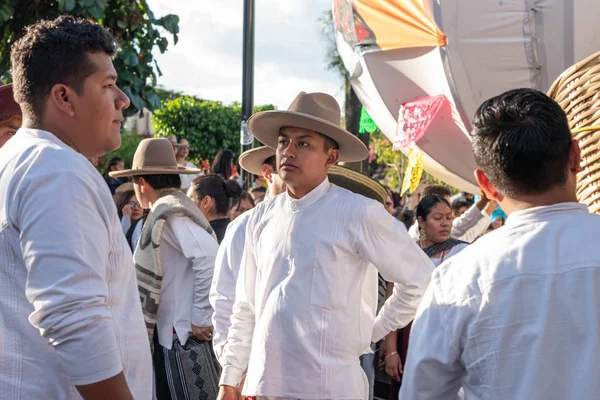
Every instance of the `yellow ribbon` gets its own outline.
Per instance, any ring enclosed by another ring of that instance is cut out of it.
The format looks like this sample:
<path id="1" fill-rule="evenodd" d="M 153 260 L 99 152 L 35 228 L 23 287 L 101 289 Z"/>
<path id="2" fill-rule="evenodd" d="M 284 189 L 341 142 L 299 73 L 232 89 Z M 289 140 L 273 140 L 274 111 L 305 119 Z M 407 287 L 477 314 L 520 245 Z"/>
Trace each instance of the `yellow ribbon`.
<path id="1" fill-rule="evenodd" d="M 571 131 L 572 135 L 574 136 L 580 133 L 584 132 L 600 130 L 600 126 L 598 125 L 594 126 L 592 126 L 579 128 Z"/>

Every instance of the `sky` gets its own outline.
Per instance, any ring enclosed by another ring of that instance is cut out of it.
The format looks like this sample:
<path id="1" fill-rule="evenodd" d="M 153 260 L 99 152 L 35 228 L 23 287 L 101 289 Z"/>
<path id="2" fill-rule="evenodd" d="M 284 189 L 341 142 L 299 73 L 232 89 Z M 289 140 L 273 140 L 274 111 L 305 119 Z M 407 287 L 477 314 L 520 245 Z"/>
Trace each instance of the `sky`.
<path id="1" fill-rule="evenodd" d="M 157 82 L 163 87 L 210 100 L 220 100 L 227 104 L 236 101 L 241 102 L 242 82 L 243 0 L 205 0 L 201 1 L 181 0 L 147 0 L 157 18 L 170 13 L 178 15 L 180 19 L 179 41 L 164 54 L 157 51 L 156 57 L 163 75 Z M 331 9 L 332 0 L 256 0 L 255 41 L 254 105 L 273 104 L 285 110 L 300 91 L 312 92 L 319 91 L 334 95 L 341 104 L 343 98 L 342 81 L 336 72 L 326 70 L 327 43 L 321 35 L 321 26 L 318 20 L 326 10 Z"/>

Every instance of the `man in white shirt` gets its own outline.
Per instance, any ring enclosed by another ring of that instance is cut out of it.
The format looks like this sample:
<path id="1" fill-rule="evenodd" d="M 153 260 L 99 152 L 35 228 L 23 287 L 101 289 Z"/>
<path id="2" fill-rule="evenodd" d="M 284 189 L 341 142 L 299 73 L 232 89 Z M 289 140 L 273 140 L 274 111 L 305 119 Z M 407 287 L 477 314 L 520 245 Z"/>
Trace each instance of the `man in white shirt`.
<path id="1" fill-rule="evenodd" d="M 517 89 L 488 100 L 481 105 L 474 118 L 472 136 L 475 158 L 479 168 L 476 172 L 477 181 L 489 198 L 497 200 L 509 216 L 505 226 L 487 235 L 434 271 L 431 282 L 413 324 L 400 399 L 450 399 L 463 386 L 466 399 L 509 399 L 513 400 L 560 399 L 600 399 L 600 359 L 597 352 L 600 347 L 600 256 L 597 247 L 600 217 L 589 213 L 586 206 L 577 202 L 576 183 L 581 160 L 579 146 L 572 138 L 567 120 L 559 105 L 542 93 L 531 89 Z"/>
<path id="2" fill-rule="evenodd" d="M 170 142 L 166 139 L 144 139 L 138 146 L 130 170 L 110 172 L 112 177 L 132 177 L 137 199 L 143 208 L 151 210 L 144 224 L 140 241 L 135 250 L 134 259 L 137 272 L 138 284 L 149 341 L 153 347 L 153 362 L 155 370 L 157 400 L 216 398 L 218 387 L 218 373 L 211 350 L 212 328 L 211 323 L 212 309 L 209 303 L 209 292 L 218 244 L 209 223 L 193 201 L 180 191 L 181 183 L 180 174 L 198 174 L 198 169 L 178 166 Z"/>
<path id="3" fill-rule="evenodd" d="M 332 96 L 320 93 L 300 93 L 287 111 L 272 111 L 255 114 L 249 121 L 249 129 L 264 144 L 276 150 L 278 173 L 287 186 L 287 192 L 260 204 L 253 211 L 247 226 L 244 258 L 237 286 L 232 323 L 222 357 L 224 361 L 220 396 L 224 399 L 237 399 L 236 391 L 244 372 L 248 371 L 243 392 L 247 396 L 305 399 L 365 399 L 368 395 L 368 385 L 358 357 L 390 331 L 410 322 L 433 269 L 431 262 L 406 233 L 404 226 L 388 213 L 380 203 L 330 184 L 327 178 L 328 168 L 339 161 L 358 161 L 367 157 L 367 149 L 358 138 L 339 127 L 340 107 Z M 388 281 L 397 282 L 394 293 L 373 322 L 377 299 L 377 271 L 374 264 Z"/>
<path id="4" fill-rule="evenodd" d="M 217 253 L 210 296 L 210 302 L 214 310 L 212 320 L 214 329 L 213 344 L 216 356 L 220 363 L 225 363 L 221 358 L 227 338 L 227 334 L 231 325 L 230 318 L 233 312 L 233 306 L 235 299 L 235 290 L 245 245 L 246 229 L 252 210 L 241 215 L 229 224 L 225 235 Z M 257 176 L 263 176 L 267 182 L 268 186 L 267 200 L 286 191 L 286 185 L 277 174 L 275 151 L 269 147 L 263 146 L 251 149 L 241 154 L 238 161 L 241 167 L 247 171 Z"/>
<path id="5" fill-rule="evenodd" d="M 0 397 L 14 399 L 152 399 L 151 355 L 145 332 L 130 249 L 122 233 L 115 206 L 105 182 L 86 158 L 97 157 L 119 148 L 122 111 L 129 106 L 129 98 L 116 87 L 117 76 L 111 58 L 115 51 L 115 39 L 100 25 L 67 17 L 60 17 L 53 21 L 43 21 L 27 28 L 24 37 L 12 45 L 11 56 L 15 98 L 23 112 L 23 127 L 0 150 L 0 338 Z"/>

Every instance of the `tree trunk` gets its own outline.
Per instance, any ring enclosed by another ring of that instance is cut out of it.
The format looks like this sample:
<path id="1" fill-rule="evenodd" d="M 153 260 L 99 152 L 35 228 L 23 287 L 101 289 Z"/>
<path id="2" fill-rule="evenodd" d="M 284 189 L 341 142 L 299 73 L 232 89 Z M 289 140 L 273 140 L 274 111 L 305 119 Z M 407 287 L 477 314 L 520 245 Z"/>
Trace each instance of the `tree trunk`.
<path id="1" fill-rule="evenodd" d="M 345 125 L 346 130 L 354 134 L 364 143 L 367 148 L 369 147 L 369 133 L 359 134 L 360 121 L 362 105 L 351 85 L 348 78 L 345 78 Z M 368 172 L 368 158 L 361 163 L 361 170 L 364 174 Z"/>

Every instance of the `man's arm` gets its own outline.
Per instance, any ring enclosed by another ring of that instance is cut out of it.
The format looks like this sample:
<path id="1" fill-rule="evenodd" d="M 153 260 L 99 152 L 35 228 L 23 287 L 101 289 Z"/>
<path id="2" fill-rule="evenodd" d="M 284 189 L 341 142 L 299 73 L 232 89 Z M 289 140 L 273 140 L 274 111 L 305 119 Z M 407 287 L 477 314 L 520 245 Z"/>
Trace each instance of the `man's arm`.
<path id="1" fill-rule="evenodd" d="M 227 339 L 227 335 L 231 324 L 230 320 L 233 312 L 233 307 L 235 300 L 235 290 L 245 246 L 245 233 L 250 213 L 245 213 L 229 224 L 225 235 L 217 253 L 210 295 L 210 302 L 214 310 L 212 321 L 214 328 L 213 345 L 216 357 L 222 365 L 224 362 L 222 359 L 223 352 Z"/>
<path id="2" fill-rule="evenodd" d="M 433 281 L 424 296 L 412 326 L 410 338 L 410 349 L 405 363 L 401 389 L 399 399 L 418 399 L 439 400 L 456 399 L 461 385 L 461 378 L 463 370 L 460 360 L 459 344 L 446 329 L 443 319 L 444 305 L 436 296 Z"/>
<path id="3" fill-rule="evenodd" d="M 25 294 L 34 309 L 29 318 L 30 322 L 55 349 L 69 378 L 86 399 L 101 398 L 130 399 L 131 395 L 122 374 L 123 368 L 111 313 L 107 303 L 109 297 L 107 283 L 110 238 L 106 218 L 101 212 L 107 205 L 100 202 L 93 181 L 74 173 L 62 172 L 33 178 L 23 183 L 15 224 L 19 230 L 22 255 L 27 271 Z"/>
<path id="4" fill-rule="evenodd" d="M 222 394 L 226 392 L 228 394 L 235 393 L 235 388 L 238 387 L 248 366 L 255 323 L 255 291 L 257 271 L 253 232 L 253 217 L 250 217 L 246 231 L 244 255 L 242 259 L 239 277 L 236 285 L 235 300 L 231 320 L 231 324 L 222 356 L 223 366 L 220 382 Z"/>
<path id="5" fill-rule="evenodd" d="M 482 212 L 490 200 L 483 194 L 478 201 L 462 215 L 459 217 L 454 219 L 452 225 L 452 237 L 459 238 L 463 236 L 481 220 L 485 216 Z"/>
<path id="6" fill-rule="evenodd" d="M 429 282 L 434 266 L 431 261 L 407 233 L 404 225 L 386 212 L 382 205 L 372 202 L 365 211 L 360 222 L 361 229 L 357 239 L 357 247 L 361 257 L 375 265 L 386 281 L 395 283 L 393 294 L 385 303 L 375 321 L 372 342 L 376 342 L 383 338 L 387 333 L 405 326 L 413 319 L 421 298 Z"/>
<path id="7" fill-rule="evenodd" d="M 491 219 L 490 217 L 497 206 L 498 203 L 495 201 L 489 201 L 484 210 L 481 211 L 482 217 L 476 224 L 476 225 L 469 230 L 462 236 L 458 238 L 458 239 L 468 243 L 472 243 L 478 238 L 486 232 L 491 223 Z"/>

